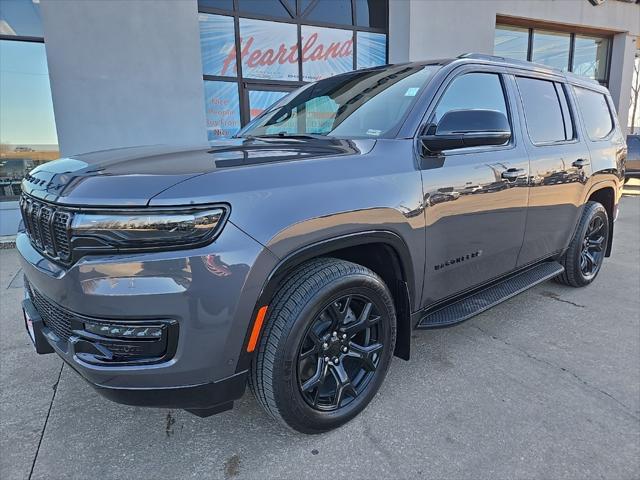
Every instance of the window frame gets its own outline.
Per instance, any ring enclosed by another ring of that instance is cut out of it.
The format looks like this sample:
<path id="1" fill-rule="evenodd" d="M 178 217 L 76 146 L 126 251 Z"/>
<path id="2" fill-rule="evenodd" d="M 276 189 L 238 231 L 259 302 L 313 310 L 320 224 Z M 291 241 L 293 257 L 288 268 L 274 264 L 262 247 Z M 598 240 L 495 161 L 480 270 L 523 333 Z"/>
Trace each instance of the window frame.
<path id="1" fill-rule="evenodd" d="M 576 115 L 572 108 L 572 104 L 566 88 L 562 86 L 567 83 L 554 78 L 549 78 L 541 76 L 523 74 L 521 73 L 513 73 L 514 81 L 522 109 L 522 114 L 527 135 L 531 145 L 538 147 L 553 146 L 578 143 Z M 570 139 L 541 142 L 535 142 L 532 136 L 528 121 L 524 99 L 520 87 L 517 80 L 519 78 L 526 78 L 534 80 L 550 82 L 554 88 L 560 109 L 564 131 L 566 132 L 567 124 L 564 116 L 563 107 L 559 95 L 558 88 L 561 88 L 564 93 L 573 127 L 573 135 Z"/>
<path id="2" fill-rule="evenodd" d="M 306 18 L 303 13 L 310 12 L 319 0 L 314 0 L 302 11 L 300 2 L 296 0 L 290 0 L 295 3 L 295 12 L 292 12 L 285 2 L 281 2 L 286 10 L 292 14 L 291 18 L 257 14 L 240 10 L 239 0 L 233 0 L 233 10 L 229 10 L 207 6 L 201 6 L 199 2 L 197 13 L 219 15 L 233 18 L 235 45 L 236 67 L 237 75 L 233 76 L 203 75 L 203 81 L 214 81 L 233 82 L 237 84 L 240 106 L 240 124 L 242 128 L 250 122 L 249 107 L 249 90 L 245 85 L 263 85 L 267 88 L 280 85 L 292 90 L 311 82 L 303 81 L 302 58 L 298 54 L 298 80 L 257 79 L 244 76 L 242 69 L 240 37 L 240 18 L 269 21 L 296 25 L 297 33 L 297 45 L 301 45 L 301 34 L 302 26 L 309 26 L 329 28 L 350 31 L 352 36 L 353 48 L 352 71 L 357 69 L 357 32 L 381 33 L 386 35 L 385 56 L 385 63 L 388 63 L 389 55 L 389 2 L 385 0 L 387 9 L 386 24 L 384 28 L 357 26 L 357 0 L 351 0 L 352 21 L 351 25 L 314 21 Z"/>
<path id="3" fill-rule="evenodd" d="M 418 140 L 425 127 L 431 125 L 436 110 L 446 92 L 456 79 L 462 76 L 475 73 L 488 74 L 493 74 L 497 76 L 501 86 L 511 132 L 511 137 L 508 143 L 502 145 L 469 147 L 452 150 L 447 150 L 443 152 L 446 156 L 463 155 L 493 151 L 498 151 L 515 149 L 517 145 L 517 131 L 515 118 L 518 115 L 516 105 L 512 103 L 512 99 L 510 95 L 510 88 L 507 77 L 508 73 L 503 67 L 470 65 L 453 71 L 441 82 L 421 120 L 420 125 L 415 134 L 415 139 Z"/>

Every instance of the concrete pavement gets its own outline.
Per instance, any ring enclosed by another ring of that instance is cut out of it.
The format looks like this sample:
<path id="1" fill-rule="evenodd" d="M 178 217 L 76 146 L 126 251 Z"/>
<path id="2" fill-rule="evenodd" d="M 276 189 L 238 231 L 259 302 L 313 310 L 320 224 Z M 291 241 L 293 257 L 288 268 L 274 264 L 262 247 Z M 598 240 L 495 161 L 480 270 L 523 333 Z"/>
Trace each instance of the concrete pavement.
<path id="1" fill-rule="evenodd" d="M 632 479 L 640 477 L 640 196 L 624 198 L 615 236 L 614 255 L 607 260 L 595 285 L 575 290 L 548 281 L 459 326 L 445 330 L 414 332 L 411 362 L 395 359 L 380 393 L 361 416 L 337 431 L 317 436 L 296 435 L 270 420 L 260 409 L 248 391 L 233 411 L 205 419 L 177 410 L 153 410 L 118 405 L 100 397 L 54 355 L 37 356 L 24 331 L 19 306 L 22 290 L 15 249 L 0 251 L 0 479 L 115 478 L 336 478 L 593 478 Z"/>

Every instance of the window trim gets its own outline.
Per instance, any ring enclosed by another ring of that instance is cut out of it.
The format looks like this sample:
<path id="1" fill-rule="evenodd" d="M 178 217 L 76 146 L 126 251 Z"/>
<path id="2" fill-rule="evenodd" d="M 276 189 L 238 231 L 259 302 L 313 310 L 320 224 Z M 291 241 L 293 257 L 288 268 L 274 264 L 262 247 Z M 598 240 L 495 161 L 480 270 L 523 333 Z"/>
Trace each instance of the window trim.
<path id="1" fill-rule="evenodd" d="M 550 82 L 554 88 L 560 109 L 563 125 L 563 131 L 566 127 L 562 105 L 558 93 L 557 87 L 567 83 L 552 78 L 548 78 L 531 75 L 514 74 L 515 84 L 522 108 L 524 123 L 528 138 L 531 144 L 536 147 L 541 147 L 563 145 L 579 143 L 579 139 L 577 133 L 577 126 L 575 114 L 572 110 L 572 106 L 567 93 L 566 89 L 563 89 L 567 103 L 567 107 L 573 123 L 573 137 L 570 139 L 541 142 L 535 142 L 532 137 L 526 112 L 525 104 L 520 87 L 517 80 L 519 78 L 526 78 L 534 80 Z"/>
<path id="2" fill-rule="evenodd" d="M 321 27 L 351 31 L 353 44 L 352 72 L 357 70 L 357 31 L 386 34 L 385 63 L 389 61 L 389 1 L 386 1 L 386 23 L 384 28 L 365 27 L 357 25 L 357 0 L 351 0 L 352 21 L 351 25 L 312 21 L 303 16 L 304 12 L 300 11 L 300 2 L 295 0 L 295 15 L 291 18 L 257 14 L 241 11 L 239 7 L 239 0 L 233 0 L 233 10 L 229 10 L 212 7 L 198 6 L 197 13 L 211 14 L 232 17 L 234 21 L 234 45 L 236 60 L 237 75 L 231 76 L 202 75 L 203 81 L 214 81 L 233 82 L 237 84 L 239 98 L 240 120 L 240 129 L 250 123 L 248 103 L 249 105 L 248 89 L 244 87 L 246 83 L 270 85 L 279 84 L 291 88 L 296 88 L 309 83 L 303 80 L 302 58 L 298 54 L 298 80 L 257 79 L 245 76 L 241 66 L 240 23 L 240 18 L 292 24 L 297 25 L 297 44 L 301 47 L 301 32 L 302 26 Z M 286 10 L 291 13 L 290 9 L 281 2 Z M 314 5 L 310 4 L 305 12 Z"/>

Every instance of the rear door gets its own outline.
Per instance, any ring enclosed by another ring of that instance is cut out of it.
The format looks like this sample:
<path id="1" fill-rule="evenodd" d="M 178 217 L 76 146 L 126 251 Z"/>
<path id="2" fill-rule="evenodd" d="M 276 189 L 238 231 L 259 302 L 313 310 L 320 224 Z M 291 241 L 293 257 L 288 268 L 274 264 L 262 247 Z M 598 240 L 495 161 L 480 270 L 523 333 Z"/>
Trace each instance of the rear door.
<path id="1" fill-rule="evenodd" d="M 579 217 L 586 183 L 591 174 L 590 155 L 586 142 L 577 128 L 576 111 L 568 85 L 551 78 L 538 78 L 516 75 L 515 81 L 520 98 L 519 107 L 523 113 L 525 128 L 524 142 L 529 155 L 531 168 L 530 177 L 530 192 L 524 243 L 518 261 L 518 266 L 523 266 L 557 253 L 565 249 L 571 238 Z"/>
<path id="2" fill-rule="evenodd" d="M 461 69 L 441 87 L 431 111 L 427 114 L 426 125 L 435 125 L 447 111 L 465 109 L 485 109 L 501 111 L 509 118 L 512 137 L 508 144 L 497 146 L 470 147 L 443 152 L 435 156 L 423 156 L 421 163 L 425 196 L 426 236 L 426 264 L 423 303 L 428 305 L 462 292 L 513 270 L 522 244 L 525 224 L 528 191 L 527 182 L 529 165 L 526 151 L 521 141 L 521 129 L 515 106 L 515 95 L 502 73 L 490 67 L 469 66 Z"/>

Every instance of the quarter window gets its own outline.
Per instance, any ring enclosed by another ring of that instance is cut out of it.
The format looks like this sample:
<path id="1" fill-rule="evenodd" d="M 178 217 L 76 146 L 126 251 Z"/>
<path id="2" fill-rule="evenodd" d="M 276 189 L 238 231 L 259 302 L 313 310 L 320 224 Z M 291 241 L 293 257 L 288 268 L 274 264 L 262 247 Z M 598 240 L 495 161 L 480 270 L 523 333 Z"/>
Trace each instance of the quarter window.
<path id="1" fill-rule="evenodd" d="M 613 124 L 611 112 L 606 98 L 603 94 L 587 89 L 576 87 L 575 89 L 577 100 L 584 122 L 587 133 L 591 140 L 600 140 L 607 136 L 613 129 Z"/>
<path id="2" fill-rule="evenodd" d="M 573 139 L 573 129 L 565 125 L 564 118 L 568 112 L 563 114 L 564 109 L 560 99 L 559 94 L 565 97 L 563 88 L 556 89 L 556 85 L 551 81 L 522 77 L 517 77 L 517 83 L 522 101 L 527 128 L 531 141 L 536 144 L 558 142 Z M 563 98 L 565 104 L 566 98 Z"/>
<path id="3" fill-rule="evenodd" d="M 502 113 L 508 118 L 507 108 L 501 81 L 498 74 L 490 73 L 468 73 L 460 76 L 454 79 L 443 95 L 435 111 L 432 122 L 436 123 L 441 119 L 443 115 L 449 111 L 456 110 L 481 109 L 498 111 Z"/>

